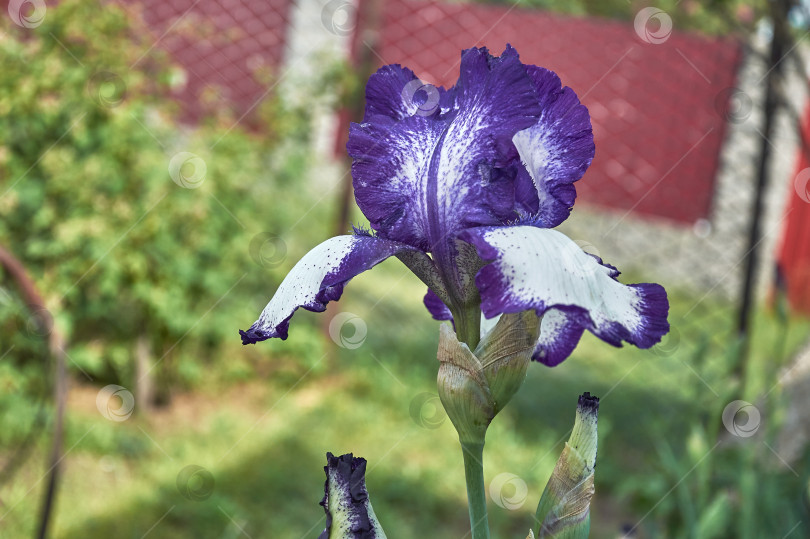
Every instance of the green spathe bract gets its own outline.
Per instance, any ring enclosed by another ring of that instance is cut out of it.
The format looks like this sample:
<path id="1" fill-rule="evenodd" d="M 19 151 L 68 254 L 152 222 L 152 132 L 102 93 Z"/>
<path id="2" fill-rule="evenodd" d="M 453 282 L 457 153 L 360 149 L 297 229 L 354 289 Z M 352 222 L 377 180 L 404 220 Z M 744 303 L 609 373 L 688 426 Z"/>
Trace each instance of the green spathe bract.
<path id="1" fill-rule="evenodd" d="M 441 401 L 458 432 L 461 443 L 483 443 L 488 425 L 512 398 L 524 381 L 531 356 L 539 331 L 539 318 L 532 312 L 503 315 L 491 332 L 483 336 L 473 353 L 466 344 L 459 341 L 448 323 L 440 327 L 438 387 Z"/>
<path id="2" fill-rule="evenodd" d="M 594 493 L 594 473 L 597 450 L 597 426 L 599 399 L 586 393 L 579 397 L 574 426 L 570 437 L 553 471 L 539 502 L 535 517 L 539 528 L 537 538 L 550 537 L 572 539 L 584 539 L 588 537 L 590 526 L 590 501 Z"/>

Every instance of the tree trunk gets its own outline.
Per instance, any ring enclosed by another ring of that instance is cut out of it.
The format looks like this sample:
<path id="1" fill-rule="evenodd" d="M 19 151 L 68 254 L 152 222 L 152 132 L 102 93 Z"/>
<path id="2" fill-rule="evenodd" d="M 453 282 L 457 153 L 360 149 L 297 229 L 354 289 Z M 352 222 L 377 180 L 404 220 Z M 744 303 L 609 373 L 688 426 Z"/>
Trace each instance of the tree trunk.
<path id="1" fill-rule="evenodd" d="M 155 401 L 154 396 L 154 377 L 152 371 L 152 356 L 150 343 L 147 334 L 141 334 L 136 340 L 134 352 L 135 368 L 135 395 L 136 409 L 140 414 L 147 415 L 151 410 Z"/>

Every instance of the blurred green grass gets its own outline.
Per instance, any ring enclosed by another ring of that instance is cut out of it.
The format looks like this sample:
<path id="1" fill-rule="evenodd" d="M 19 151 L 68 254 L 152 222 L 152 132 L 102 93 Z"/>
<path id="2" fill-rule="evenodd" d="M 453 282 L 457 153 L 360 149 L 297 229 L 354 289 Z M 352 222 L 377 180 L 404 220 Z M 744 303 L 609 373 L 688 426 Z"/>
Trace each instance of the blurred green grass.
<path id="1" fill-rule="evenodd" d="M 422 393 L 435 393 L 437 327 L 421 306 L 422 285 L 393 259 L 349 285 L 338 309 L 358 315 L 368 326 L 367 340 L 357 349 L 341 349 L 320 334 L 321 315 L 298 312 L 287 342 L 267 342 L 241 349 L 235 341 L 224 353 L 223 364 L 238 374 L 231 377 L 213 371 L 201 374 L 200 390 L 176 396 L 172 405 L 144 418 L 136 415 L 121 423 L 104 419 L 95 408 L 97 386 L 75 387 L 70 402 L 65 464 L 54 529 L 54 537 L 238 537 L 316 537 L 325 522 L 317 503 L 322 495 L 324 452 L 350 452 L 368 459 L 368 487 L 377 514 L 391 537 L 463 537 L 468 530 L 463 473 L 454 429 L 446 418 L 437 428 L 422 427 L 409 408 Z M 587 335 L 571 359 L 552 369 L 532 364 L 526 384 L 490 429 L 485 455 L 486 483 L 501 473 L 513 473 L 528 484 L 529 494 L 516 510 L 506 510 L 490 500 L 491 524 L 498 537 L 518 537 L 527 531 L 535 505 L 571 427 L 576 396 L 586 390 L 602 397 L 593 537 L 614 537 L 622 524 L 635 524 L 657 500 L 639 500 L 637 483 L 658 482 L 671 486 L 660 465 L 655 442 L 662 437 L 681 455 L 694 425 L 719 397 L 722 382 L 691 366 L 696 345 L 692 336 L 681 334 L 680 342 L 665 353 L 627 348 L 615 349 Z M 29 536 L 35 526 L 45 450 L 42 446 L 13 483 L 0 491 L 5 510 L 4 537 Z M 176 486 L 178 472 L 190 463 L 208 469 L 216 480 L 212 495 L 203 501 L 186 500 Z M 765 311 L 757 315 L 753 355 L 759 368 L 774 373 L 767 337 L 775 333 L 776 320 Z M 797 322 L 788 334 L 787 350 L 806 336 L 807 322 Z M 693 299 L 673 295 L 673 312 L 685 312 Z M 304 357 L 295 357 L 301 346 L 311 349 Z M 509 499 L 515 491 L 501 493 Z"/>

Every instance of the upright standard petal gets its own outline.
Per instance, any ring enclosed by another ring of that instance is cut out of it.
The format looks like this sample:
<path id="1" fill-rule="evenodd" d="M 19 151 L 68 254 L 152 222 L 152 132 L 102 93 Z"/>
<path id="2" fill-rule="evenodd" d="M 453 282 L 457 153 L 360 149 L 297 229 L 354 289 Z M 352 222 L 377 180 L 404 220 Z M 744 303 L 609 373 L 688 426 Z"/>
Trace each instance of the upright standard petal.
<path id="1" fill-rule="evenodd" d="M 246 331 L 240 330 L 243 344 L 249 344 L 277 337 L 286 340 L 290 318 L 299 307 L 316 312 L 324 311 L 328 302 L 339 299 L 347 281 L 389 257 L 413 248 L 404 244 L 366 235 L 347 235 L 330 238 L 310 251 L 298 262 L 284 279 L 273 297 L 262 312 L 258 320 Z"/>
<path id="2" fill-rule="evenodd" d="M 560 232 L 529 226 L 483 227 L 466 230 L 460 237 L 476 247 L 482 259 L 491 262 L 477 273 L 476 282 L 481 295 L 483 313 L 488 317 L 532 309 L 540 316 L 550 311 L 548 318 L 541 327 L 541 335 L 533 359 L 552 365 L 560 363 L 573 349 L 583 327 L 603 340 L 615 346 L 621 346 L 623 340 L 642 348 L 648 348 L 657 343 L 670 327 L 667 321 L 668 304 L 664 288 L 656 284 L 623 285 L 617 281 L 618 270 L 581 250 L 579 246 Z"/>
<path id="3" fill-rule="evenodd" d="M 396 116 L 401 110 L 391 105 L 398 85 L 405 84 L 406 73 L 391 71 L 372 86 L 372 111 L 380 111 L 361 124 L 352 124 L 347 149 L 353 160 L 352 170 L 357 204 L 382 237 L 408 243 L 424 250 L 451 249 L 445 245 L 455 233 L 469 226 L 495 225 L 515 216 L 514 186 L 508 179 L 492 172 L 494 168 L 509 163 L 503 148 L 508 148 L 515 133 L 535 124 L 540 114 L 540 107 L 534 85 L 513 48 L 508 47 L 500 58 L 491 57 L 486 49 L 470 49 L 463 52 L 460 77 L 455 87 L 446 94 L 447 109 L 439 108 L 430 115 L 415 114 L 398 120 Z"/>
<path id="4" fill-rule="evenodd" d="M 442 108 L 448 108 L 445 97 L 446 89 L 421 82 L 410 69 L 397 64 L 382 67 L 369 78 L 365 91 L 366 104 L 363 122 L 370 122 L 374 116 L 382 115 L 394 120 L 400 120 L 414 115 L 427 116 Z"/>
<path id="5" fill-rule="evenodd" d="M 524 174 L 528 174 L 533 182 L 540 202 L 535 214 L 539 225 L 550 228 L 558 225 L 568 217 L 577 194 L 573 183 L 582 177 L 593 160 L 595 149 L 589 113 L 571 88 L 562 86 L 558 76 L 547 69 L 527 64 L 526 68 L 535 86 L 542 110 L 539 120 L 536 124 L 515 134 L 513 142 L 525 169 L 518 173 L 519 184 Z"/>
<path id="6" fill-rule="evenodd" d="M 407 243 L 425 251 L 430 249 L 426 184 L 426 171 L 429 166 L 431 151 L 438 143 L 443 129 L 443 123 L 431 118 L 413 116 L 397 121 L 384 116 L 376 116 L 372 122 L 351 125 L 347 151 L 353 159 L 352 172 L 356 201 L 373 228 L 381 235 L 390 239 Z"/>

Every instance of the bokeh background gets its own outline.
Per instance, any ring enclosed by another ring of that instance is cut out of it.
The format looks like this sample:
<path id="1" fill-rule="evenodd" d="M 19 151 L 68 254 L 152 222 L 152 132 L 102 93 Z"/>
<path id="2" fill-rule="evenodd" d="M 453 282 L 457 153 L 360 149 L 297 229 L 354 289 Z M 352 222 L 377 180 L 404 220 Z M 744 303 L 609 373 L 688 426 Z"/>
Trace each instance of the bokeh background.
<path id="1" fill-rule="evenodd" d="M 578 184 L 579 201 L 562 229 L 583 247 L 625 271 L 624 282 L 660 281 L 670 293 L 672 333 L 652 350 L 615 349 L 587 335 L 571 358 L 554 369 L 532 364 L 526 385 L 490 428 L 484 465 L 495 537 L 524 537 L 543 487 L 570 431 L 577 395 L 587 390 L 602 398 L 592 537 L 796 538 L 810 535 L 807 444 L 810 437 L 810 172 L 807 149 L 808 6 L 792 2 L 584 0 L 457 1 L 405 0 L 15 0 L 0 2 L 0 473 L 0 537 L 317 537 L 325 525 L 322 497 L 324 454 L 352 452 L 369 460 L 367 483 L 376 512 L 391 538 L 465 537 L 469 530 L 460 449 L 435 393 L 437 326 L 421 305 L 425 287 L 394 258 L 354 280 L 324 315 L 298 311 L 288 340 L 243 347 L 236 330 L 249 327 L 291 266 L 316 243 L 366 221 L 353 203 L 345 143 L 349 122 L 362 117 L 364 80 L 383 63 L 407 64 L 427 84 L 451 86 L 457 77 L 461 49 L 485 45 L 498 55 L 509 41 L 525 61 L 554 69 L 590 109 L 597 147 L 594 164 Z"/>

